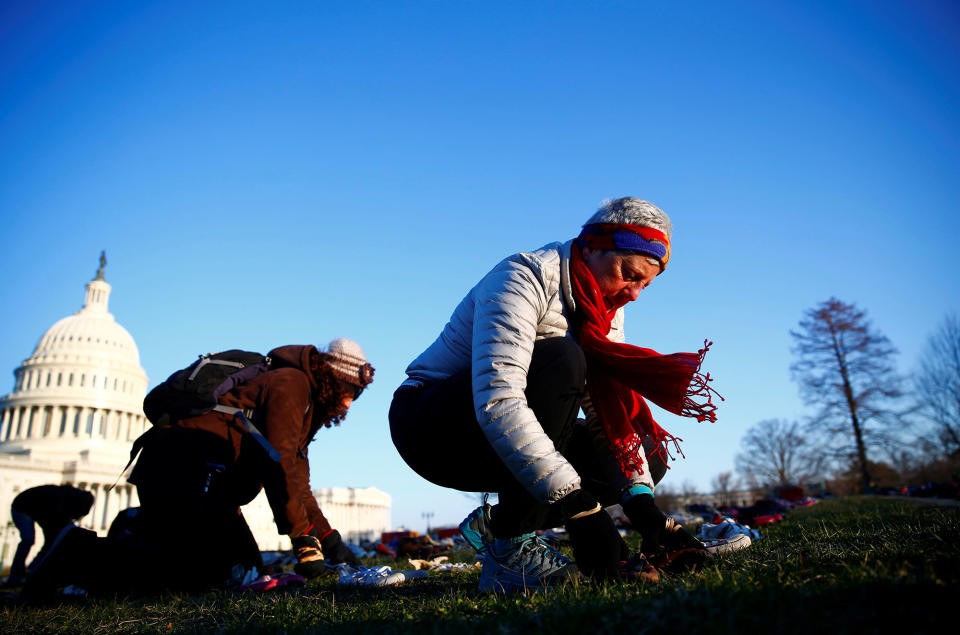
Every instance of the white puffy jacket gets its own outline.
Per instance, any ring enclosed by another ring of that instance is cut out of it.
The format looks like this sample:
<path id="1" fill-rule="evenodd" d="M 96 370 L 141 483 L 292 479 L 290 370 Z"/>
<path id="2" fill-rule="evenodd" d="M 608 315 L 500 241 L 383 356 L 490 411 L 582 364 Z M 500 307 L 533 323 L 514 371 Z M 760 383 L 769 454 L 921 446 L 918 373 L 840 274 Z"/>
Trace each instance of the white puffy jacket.
<path id="1" fill-rule="evenodd" d="M 508 468 L 533 496 L 542 502 L 552 503 L 580 487 L 580 478 L 575 469 L 556 449 L 527 403 L 524 392 L 535 340 L 569 335 L 568 319 L 575 309 L 571 286 L 569 260 L 572 241 L 564 243 L 551 243 L 535 251 L 515 254 L 500 262 L 462 300 L 439 336 L 407 369 L 407 385 L 436 382 L 471 367 L 475 412 L 484 434 Z M 623 475 L 611 457 L 604 470 L 623 488 L 635 483 L 653 485 L 646 475 Z M 623 342 L 623 308 L 616 313 L 608 338 L 615 341 Z M 593 411 L 585 407 L 590 420 Z"/>

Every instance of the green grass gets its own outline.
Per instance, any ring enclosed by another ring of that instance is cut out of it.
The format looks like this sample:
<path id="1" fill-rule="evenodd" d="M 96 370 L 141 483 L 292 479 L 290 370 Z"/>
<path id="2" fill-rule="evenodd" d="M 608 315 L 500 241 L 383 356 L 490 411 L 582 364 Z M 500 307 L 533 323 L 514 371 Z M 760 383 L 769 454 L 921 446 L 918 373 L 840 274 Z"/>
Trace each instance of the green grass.
<path id="1" fill-rule="evenodd" d="M 764 529 L 765 538 L 749 548 L 714 561 L 702 571 L 665 577 L 659 584 L 573 585 L 547 593 L 506 597 L 481 594 L 476 590 L 478 573 L 432 574 L 429 578 L 382 589 L 339 587 L 332 578 L 312 582 L 302 589 L 254 594 L 224 592 L 131 599 L 89 598 L 40 607 L 4 605 L 0 629 L 6 632 L 50 631 L 83 633 L 217 631 L 282 632 L 335 631 L 339 632 L 578 633 L 611 632 L 648 633 L 787 633 L 954 632 L 960 596 L 960 509 L 878 498 L 852 498 L 827 501 L 792 513 L 784 523 Z"/>

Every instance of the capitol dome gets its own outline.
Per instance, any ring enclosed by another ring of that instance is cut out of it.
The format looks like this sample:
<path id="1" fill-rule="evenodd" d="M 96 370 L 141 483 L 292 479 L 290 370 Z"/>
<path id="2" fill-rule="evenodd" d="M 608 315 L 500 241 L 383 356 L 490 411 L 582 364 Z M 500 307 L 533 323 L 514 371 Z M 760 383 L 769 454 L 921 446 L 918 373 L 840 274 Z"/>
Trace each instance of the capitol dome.
<path id="1" fill-rule="evenodd" d="M 111 288 L 103 276 L 105 258 L 101 258 L 101 266 L 94 279 L 87 283 L 84 304 L 78 312 L 60 320 L 44 333 L 31 356 L 16 369 L 14 391 L 1 399 L 0 452 L 14 454 L 41 454 L 48 457 L 75 457 L 79 454 L 87 458 L 123 465 L 129 453 L 130 444 L 146 427 L 141 405 L 149 381 L 139 361 L 139 353 L 132 337 L 114 318 L 107 308 Z"/>

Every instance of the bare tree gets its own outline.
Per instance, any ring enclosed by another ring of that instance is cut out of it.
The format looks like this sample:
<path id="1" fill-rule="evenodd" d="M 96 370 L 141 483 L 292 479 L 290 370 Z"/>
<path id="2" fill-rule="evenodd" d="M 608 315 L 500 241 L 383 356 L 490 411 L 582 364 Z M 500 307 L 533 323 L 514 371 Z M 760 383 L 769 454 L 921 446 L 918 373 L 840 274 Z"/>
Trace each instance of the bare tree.
<path id="1" fill-rule="evenodd" d="M 696 485 L 693 481 L 689 479 L 685 479 L 681 485 L 680 490 L 682 496 L 687 499 L 691 499 L 696 497 L 700 494 Z"/>
<path id="2" fill-rule="evenodd" d="M 897 351 L 885 336 L 873 330 L 864 312 L 835 298 L 831 298 L 806 312 L 797 331 L 791 331 L 796 359 L 790 370 L 799 384 L 801 396 L 811 403 L 820 405 L 820 412 L 811 420 L 812 426 L 827 433 L 836 450 L 836 455 L 853 458 L 859 467 L 863 490 L 869 489 L 871 485 L 867 456 L 867 445 L 883 437 L 883 427 L 895 414 L 891 406 L 892 400 L 902 396 L 893 361 Z"/>
<path id="3" fill-rule="evenodd" d="M 919 402 L 919 411 L 935 426 L 948 454 L 960 451 L 960 320 L 955 313 L 946 317 L 938 330 L 929 338 L 915 378 L 916 395 Z"/>
<path id="4" fill-rule="evenodd" d="M 715 494 L 725 503 L 729 501 L 731 492 L 735 489 L 732 471 L 724 471 L 715 476 L 711 483 Z"/>
<path id="5" fill-rule="evenodd" d="M 736 457 L 736 468 L 752 486 L 782 486 L 795 485 L 822 479 L 827 460 L 822 449 L 812 442 L 801 431 L 799 423 L 778 419 L 767 419 L 759 422 L 750 428 L 741 440 L 741 452 Z"/>

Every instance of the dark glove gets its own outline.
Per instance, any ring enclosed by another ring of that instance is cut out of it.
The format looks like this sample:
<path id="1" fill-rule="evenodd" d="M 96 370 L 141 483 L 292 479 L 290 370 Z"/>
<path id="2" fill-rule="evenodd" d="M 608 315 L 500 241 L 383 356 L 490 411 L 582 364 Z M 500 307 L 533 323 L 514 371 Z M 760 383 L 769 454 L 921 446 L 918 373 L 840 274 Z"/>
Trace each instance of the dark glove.
<path id="1" fill-rule="evenodd" d="M 623 542 L 611 518 L 600 506 L 592 495 L 583 490 L 577 490 L 555 503 L 560 506 L 563 517 L 567 519 L 565 525 L 573 546 L 574 559 L 580 571 L 597 580 L 617 578 Z"/>
<path id="2" fill-rule="evenodd" d="M 682 525 L 673 522 L 672 520 L 668 519 L 662 537 L 662 543 L 666 548 L 671 550 L 684 549 L 705 549 L 705 544 L 682 528 Z"/>
<path id="3" fill-rule="evenodd" d="M 313 578 L 318 577 L 327 571 L 319 539 L 312 532 L 304 535 L 291 538 L 295 555 L 298 561 L 294 567 L 294 572 L 306 578 Z"/>
<path id="4" fill-rule="evenodd" d="M 656 568 L 670 571 L 699 568 L 706 559 L 707 553 L 703 544 L 684 530 L 681 525 L 674 523 L 672 519 L 667 519 L 655 505 L 651 495 L 642 494 L 629 499 L 621 505 L 632 524 L 640 533 L 643 539 L 641 550 Z"/>
<path id="5" fill-rule="evenodd" d="M 642 494 L 632 497 L 622 504 L 623 511 L 630 521 L 633 528 L 641 534 L 642 538 L 641 550 L 644 554 L 651 555 L 657 552 L 662 544 L 662 538 L 666 524 L 666 516 L 655 506 L 653 496 L 648 494 Z"/>
<path id="6" fill-rule="evenodd" d="M 336 530 L 331 530 L 320 542 L 327 561 L 332 564 L 336 564 L 345 563 L 354 568 L 361 566 L 359 559 L 354 554 L 343 542 L 340 533 Z"/>

